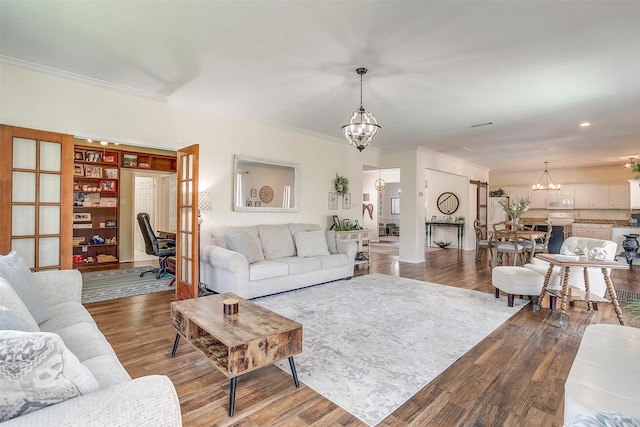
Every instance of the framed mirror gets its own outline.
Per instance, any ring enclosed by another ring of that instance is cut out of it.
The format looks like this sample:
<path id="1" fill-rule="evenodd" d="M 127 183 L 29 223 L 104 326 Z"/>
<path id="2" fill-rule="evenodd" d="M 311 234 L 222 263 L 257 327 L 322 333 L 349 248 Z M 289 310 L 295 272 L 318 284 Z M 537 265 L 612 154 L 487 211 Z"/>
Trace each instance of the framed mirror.
<path id="1" fill-rule="evenodd" d="M 281 212 L 293 212 L 298 211 L 298 197 L 297 193 L 298 175 L 298 164 L 234 155 L 234 186 L 233 211 Z"/>
<path id="2" fill-rule="evenodd" d="M 391 214 L 394 215 L 399 215 L 400 213 L 400 198 L 391 198 Z"/>

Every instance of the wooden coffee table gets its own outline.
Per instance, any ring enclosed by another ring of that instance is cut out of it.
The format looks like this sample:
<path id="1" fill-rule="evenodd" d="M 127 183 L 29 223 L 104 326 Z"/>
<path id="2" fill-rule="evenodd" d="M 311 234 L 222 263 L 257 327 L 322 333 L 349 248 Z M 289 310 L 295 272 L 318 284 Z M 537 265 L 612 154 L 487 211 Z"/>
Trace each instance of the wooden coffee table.
<path id="1" fill-rule="evenodd" d="M 171 322 L 177 333 L 172 352 L 174 358 L 181 335 L 183 336 L 207 357 L 214 366 L 230 380 L 229 417 L 234 415 L 236 380 L 239 375 L 258 369 L 283 359 L 288 358 L 296 388 L 299 387 L 293 356 L 302 352 L 302 328 L 301 324 L 250 302 L 230 293 L 225 293 L 193 299 L 171 302 Z M 227 299 L 238 299 L 238 313 L 231 315 L 224 315 L 222 301 Z"/>

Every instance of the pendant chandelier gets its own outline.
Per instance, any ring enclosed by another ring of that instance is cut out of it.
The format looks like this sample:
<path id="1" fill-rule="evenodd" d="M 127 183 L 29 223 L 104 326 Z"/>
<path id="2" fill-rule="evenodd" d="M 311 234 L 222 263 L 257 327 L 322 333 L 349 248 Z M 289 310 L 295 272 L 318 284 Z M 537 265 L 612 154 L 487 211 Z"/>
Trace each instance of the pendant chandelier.
<path id="1" fill-rule="evenodd" d="M 371 142 L 373 138 L 381 127 L 378 124 L 373 114 L 364 109 L 362 101 L 362 76 L 367 72 L 366 68 L 361 67 L 356 69 L 356 73 L 360 75 L 360 107 L 354 111 L 348 124 L 342 126 L 345 136 L 349 142 L 353 145 L 360 151 L 364 150 Z"/>
<path id="2" fill-rule="evenodd" d="M 629 157 L 629 162 L 626 162 L 624 165 L 625 168 L 631 168 L 635 167 L 637 163 L 636 163 L 634 158 L 632 156 L 630 159 Z"/>
<path id="3" fill-rule="evenodd" d="M 549 173 L 547 168 L 548 162 L 544 162 L 545 164 L 545 169 L 538 183 L 533 185 L 533 191 L 545 190 L 549 191 L 550 190 L 560 190 L 560 184 L 555 184 Z"/>
<path id="4" fill-rule="evenodd" d="M 381 191 L 385 188 L 386 184 L 385 182 L 381 177 L 381 169 L 379 169 L 379 179 L 375 181 L 375 184 L 374 184 L 377 191 Z"/>

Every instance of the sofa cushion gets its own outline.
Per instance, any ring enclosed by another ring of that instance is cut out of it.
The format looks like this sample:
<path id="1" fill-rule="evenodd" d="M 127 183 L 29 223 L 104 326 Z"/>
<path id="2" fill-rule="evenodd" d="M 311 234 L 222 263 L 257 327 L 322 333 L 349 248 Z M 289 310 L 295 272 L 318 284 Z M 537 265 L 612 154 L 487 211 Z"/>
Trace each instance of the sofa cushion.
<path id="1" fill-rule="evenodd" d="M 7 308 L 17 315 L 26 322 L 26 324 L 31 332 L 40 331 L 37 323 L 14 289 L 6 280 L 0 277 L 0 306 Z"/>
<path id="2" fill-rule="evenodd" d="M 288 274 L 292 275 L 303 274 L 317 271 L 321 270 L 321 263 L 318 257 L 289 257 L 279 259 L 278 262 L 282 262 L 288 264 Z"/>
<path id="3" fill-rule="evenodd" d="M 349 264 L 349 260 L 345 254 L 333 254 L 331 255 L 318 257 L 321 263 L 322 269 L 329 269 L 343 267 Z"/>
<path id="4" fill-rule="evenodd" d="M 296 254 L 293 237 L 287 225 L 258 225 L 257 227 L 265 259 L 270 260 L 287 257 L 296 256 Z"/>
<path id="5" fill-rule="evenodd" d="M 30 312 L 37 323 L 41 323 L 51 317 L 46 303 L 44 297 L 37 286 L 32 276 L 32 272 L 19 254 L 12 250 L 7 256 L 0 256 L 0 276 L 9 282 Z"/>
<path id="6" fill-rule="evenodd" d="M 50 309 L 52 316 L 49 320 L 40 324 L 39 327 L 41 331 L 50 332 L 55 332 L 66 327 L 80 323 L 86 323 L 95 324 L 95 322 L 88 311 L 84 307 L 81 303 L 73 301 L 52 305 Z"/>
<path id="7" fill-rule="evenodd" d="M 52 333 L 40 332 L 0 331 L 0 416 L 1 422 L 66 400 L 77 396 L 99 390 L 98 383 L 89 370 L 81 364 L 72 352 L 67 349 L 60 337 Z"/>
<path id="8" fill-rule="evenodd" d="M 131 380 L 131 378 L 115 355 L 103 355 L 88 359 L 81 363 L 88 368 L 94 376 L 98 383 L 100 389 L 105 389 L 114 385 Z"/>
<path id="9" fill-rule="evenodd" d="M 289 273 L 289 269 L 288 264 L 274 261 L 260 261 L 262 262 L 257 262 L 249 266 L 249 280 L 253 281 L 272 278 L 277 277 L 287 276 Z"/>
<path id="10" fill-rule="evenodd" d="M 250 264 L 260 261 L 265 261 L 259 237 L 257 235 L 240 232 L 233 232 L 225 235 L 225 239 L 228 249 L 243 254 L 247 259 Z"/>
<path id="11" fill-rule="evenodd" d="M 323 230 L 298 232 L 297 232 L 294 237 L 298 257 L 312 257 L 328 255 L 330 254 L 327 247 L 327 242 L 325 234 Z"/>
<path id="12" fill-rule="evenodd" d="M 69 350 L 73 352 L 78 359 L 82 362 L 91 358 L 103 355 L 116 355 L 104 336 L 94 323 L 79 323 L 57 330 L 56 334 L 60 336 Z"/>
<path id="13" fill-rule="evenodd" d="M 336 235 L 334 230 L 326 230 L 325 234 L 327 245 L 328 250 L 330 254 L 336 254 L 338 253 L 337 248 Z"/>

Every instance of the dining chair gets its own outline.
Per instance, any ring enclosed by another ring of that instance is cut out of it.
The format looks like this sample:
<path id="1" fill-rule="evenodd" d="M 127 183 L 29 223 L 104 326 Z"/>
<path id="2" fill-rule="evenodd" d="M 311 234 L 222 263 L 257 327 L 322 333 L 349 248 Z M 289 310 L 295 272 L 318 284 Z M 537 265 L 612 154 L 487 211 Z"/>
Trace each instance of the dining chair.
<path id="1" fill-rule="evenodd" d="M 489 261 L 491 262 L 493 258 L 493 249 L 495 246 L 495 242 L 492 237 L 485 236 L 484 230 L 481 228 L 479 219 L 475 219 L 473 223 L 476 237 L 476 260 L 480 260 L 483 251 L 488 250 L 490 254 L 490 258 Z"/>
<path id="2" fill-rule="evenodd" d="M 517 260 L 520 259 L 520 266 L 524 265 L 526 254 L 524 239 L 518 237 L 518 229 L 509 229 L 511 222 L 502 221 L 497 223 L 493 224 L 494 233 L 493 238 L 495 239 L 497 264 L 502 265 L 503 261 L 503 257 L 506 253 L 508 259 L 513 254 L 513 265 L 517 265 Z"/>
<path id="3" fill-rule="evenodd" d="M 530 260 L 534 257 L 536 253 L 549 253 L 549 241 L 552 233 L 551 226 L 548 226 L 548 230 L 543 238 L 539 238 L 534 240 L 525 240 L 524 243 L 525 247 L 525 251 L 529 254 L 528 259 Z"/>

